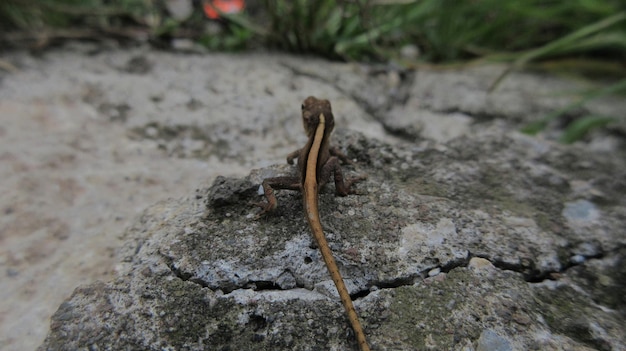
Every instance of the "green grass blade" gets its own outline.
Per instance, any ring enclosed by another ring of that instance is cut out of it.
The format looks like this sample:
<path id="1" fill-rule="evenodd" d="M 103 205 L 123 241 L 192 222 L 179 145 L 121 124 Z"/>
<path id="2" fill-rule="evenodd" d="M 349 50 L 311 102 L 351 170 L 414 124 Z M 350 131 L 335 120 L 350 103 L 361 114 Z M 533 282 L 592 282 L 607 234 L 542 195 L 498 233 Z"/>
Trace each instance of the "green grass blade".
<path id="1" fill-rule="evenodd" d="M 562 51 L 575 44 L 584 38 L 597 33 L 621 21 L 626 19 L 626 12 L 622 12 L 586 26 L 570 34 L 549 43 L 539 48 L 530 51 L 520 57 L 514 64 L 516 66 L 521 66 L 530 61 L 538 58 L 560 53 Z"/>
<path id="2" fill-rule="evenodd" d="M 626 19 L 626 11 L 621 12 L 603 19 L 597 22 L 581 28 L 561 38 L 535 49 L 530 50 L 518 57 L 513 63 L 513 65 L 503 72 L 492 84 L 489 91 L 495 90 L 500 83 L 512 70 L 520 68 L 529 62 L 536 59 L 566 53 L 573 50 L 581 41 Z M 587 41 L 587 45 L 594 42 Z M 599 48 L 599 45 L 594 45 L 595 48 Z"/>
<path id="3" fill-rule="evenodd" d="M 568 144 L 575 142 L 581 139 L 591 131 L 595 129 L 603 127 L 616 119 L 612 117 L 593 115 L 588 115 L 576 120 L 568 126 L 563 134 L 560 138 L 560 142 Z"/>
<path id="4" fill-rule="evenodd" d="M 612 94 L 626 92 L 626 79 L 623 79 L 614 84 L 604 88 L 590 92 L 577 101 L 547 115 L 539 120 L 529 124 L 521 130 L 524 133 L 532 135 L 536 134 L 545 128 L 549 122 L 572 110 L 580 107 L 589 101 L 593 99 Z"/>

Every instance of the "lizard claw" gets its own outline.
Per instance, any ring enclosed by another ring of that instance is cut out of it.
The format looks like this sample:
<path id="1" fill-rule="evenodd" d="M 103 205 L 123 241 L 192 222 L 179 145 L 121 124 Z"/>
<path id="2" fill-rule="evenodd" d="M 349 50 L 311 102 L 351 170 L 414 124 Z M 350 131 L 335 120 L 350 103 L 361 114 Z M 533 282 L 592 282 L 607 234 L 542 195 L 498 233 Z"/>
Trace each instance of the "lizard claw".
<path id="1" fill-rule="evenodd" d="M 359 176 L 352 178 L 348 179 L 346 182 L 347 190 L 348 188 L 347 194 L 362 194 L 352 188 L 352 185 L 359 182 L 363 181 L 367 179 L 367 175 L 359 175 Z"/>
<path id="2" fill-rule="evenodd" d="M 367 175 L 365 174 L 361 174 L 363 175 L 360 175 L 354 178 L 352 178 L 352 182 L 355 183 L 353 182 L 358 182 L 363 181 L 368 179 Z"/>
<path id="3" fill-rule="evenodd" d="M 348 180 L 347 182 L 350 187 L 353 183 L 354 184 L 367 180 L 367 175 L 363 174 L 349 179 Z"/>
<path id="4" fill-rule="evenodd" d="M 255 215 L 254 220 L 258 220 L 266 214 L 271 212 L 274 211 L 277 206 L 276 202 L 272 203 L 268 202 L 250 202 L 249 205 L 254 206 L 260 207 L 261 211 Z"/>

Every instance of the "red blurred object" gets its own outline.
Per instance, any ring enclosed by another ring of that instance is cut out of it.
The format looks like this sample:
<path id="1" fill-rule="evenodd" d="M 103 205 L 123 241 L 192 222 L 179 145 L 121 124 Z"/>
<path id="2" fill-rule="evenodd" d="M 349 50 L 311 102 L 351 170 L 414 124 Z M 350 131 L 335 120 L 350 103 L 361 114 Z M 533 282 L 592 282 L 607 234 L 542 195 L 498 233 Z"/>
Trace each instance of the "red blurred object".
<path id="1" fill-rule="evenodd" d="M 245 7 L 245 0 L 205 0 L 203 3 L 203 9 L 206 16 L 211 19 L 220 19 L 220 12 L 229 14 L 241 12 Z"/>

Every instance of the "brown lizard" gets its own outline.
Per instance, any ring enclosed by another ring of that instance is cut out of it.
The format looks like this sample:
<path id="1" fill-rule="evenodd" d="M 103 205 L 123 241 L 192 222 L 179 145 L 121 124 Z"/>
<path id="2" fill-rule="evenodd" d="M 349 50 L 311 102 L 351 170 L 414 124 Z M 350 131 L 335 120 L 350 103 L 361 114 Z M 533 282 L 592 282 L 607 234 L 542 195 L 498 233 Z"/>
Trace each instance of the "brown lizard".
<path id="1" fill-rule="evenodd" d="M 320 250 L 327 268 L 335 284 L 349 320 L 355 333 L 358 344 L 361 351 L 370 351 L 361 325 L 349 294 L 324 234 L 319 216 L 318 203 L 318 189 L 330 181 L 331 172 L 334 176 L 336 194 L 342 196 L 355 193 L 351 188 L 352 183 L 366 179 L 362 176 L 345 181 L 340 166 L 340 161 L 350 162 L 348 158 L 338 150 L 330 146 L 330 136 L 334 126 L 334 119 L 329 101 L 309 96 L 302 104 L 302 118 L 305 131 L 309 139 L 304 147 L 291 153 L 287 157 L 287 162 L 293 165 L 293 159 L 298 158 L 299 177 L 278 177 L 265 179 L 262 184 L 267 202 L 257 204 L 262 210 L 257 217 L 274 210 L 278 204 L 273 189 L 280 189 L 301 190 L 303 194 L 303 200 L 305 215 L 312 231 L 313 236 Z"/>

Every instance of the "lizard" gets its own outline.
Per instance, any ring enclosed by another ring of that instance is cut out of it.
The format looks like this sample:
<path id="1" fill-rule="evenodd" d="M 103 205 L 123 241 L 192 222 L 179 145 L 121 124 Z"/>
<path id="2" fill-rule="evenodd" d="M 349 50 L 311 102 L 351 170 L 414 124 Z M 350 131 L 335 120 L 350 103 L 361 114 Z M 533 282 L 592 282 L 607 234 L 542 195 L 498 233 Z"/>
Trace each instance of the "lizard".
<path id="1" fill-rule="evenodd" d="M 370 349 L 354 306 L 324 234 L 319 214 L 318 201 L 320 188 L 330 181 L 331 172 L 333 176 L 337 195 L 343 196 L 356 193 L 351 188 L 351 184 L 366 179 L 362 176 L 345 180 L 340 165 L 340 161 L 351 163 L 348 157 L 335 148 L 330 146 L 330 137 L 334 127 L 334 118 L 329 101 L 311 96 L 304 100 L 302 107 L 302 121 L 308 140 L 304 147 L 287 155 L 287 162 L 291 165 L 296 157 L 299 176 L 291 177 L 276 177 L 263 180 L 262 185 L 267 202 L 256 203 L 262 210 L 257 215 L 256 219 L 278 207 L 274 189 L 300 190 L 303 194 L 303 204 L 305 216 L 329 273 L 336 287 L 361 351 L 369 351 Z"/>

